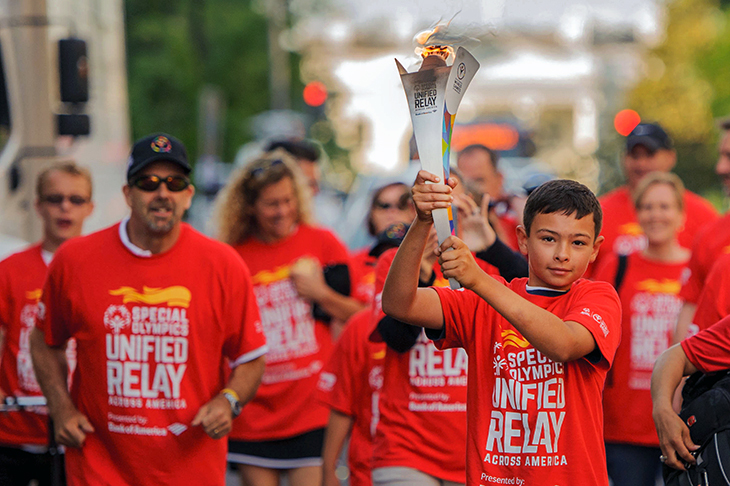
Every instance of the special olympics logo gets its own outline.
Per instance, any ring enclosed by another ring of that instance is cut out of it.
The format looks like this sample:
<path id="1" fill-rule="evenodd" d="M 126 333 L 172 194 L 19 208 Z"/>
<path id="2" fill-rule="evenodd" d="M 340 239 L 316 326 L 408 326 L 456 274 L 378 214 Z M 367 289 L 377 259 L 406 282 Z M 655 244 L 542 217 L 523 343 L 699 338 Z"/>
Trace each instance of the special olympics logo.
<path id="1" fill-rule="evenodd" d="M 462 80 L 465 76 L 466 72 L 466 67 L 464 62 L 460 63 L 457 69 L 457 75 L 458 79 Z"/>
<path id="2" fill-rule="evenodd" d="M 104 322 L 105 326 L 116 334 L 120 334 L 120 331 L 131 324 L 131 315 L 128 309 L 123 305 L 110 305 L 104 313 Z"/>
<path id="3" fill-rule="evenodd" d="M 171 143 L 167 137 L 163 136 L 158 136 L 152 141 L 151 146 L 152 150 L 158 153 L 162 152 L 163 153 L 167 153 L 171 152 L 172 148 Z"/>
<path id="4" fill-rule="evenodd" d="M 378 365 L 373 367 L 370 372 L 368 377 L 368 381 L 371 389 L 375 390 L 379 390 L 382 388 L 384 380 L 383 370 L 383 366 Z"/>

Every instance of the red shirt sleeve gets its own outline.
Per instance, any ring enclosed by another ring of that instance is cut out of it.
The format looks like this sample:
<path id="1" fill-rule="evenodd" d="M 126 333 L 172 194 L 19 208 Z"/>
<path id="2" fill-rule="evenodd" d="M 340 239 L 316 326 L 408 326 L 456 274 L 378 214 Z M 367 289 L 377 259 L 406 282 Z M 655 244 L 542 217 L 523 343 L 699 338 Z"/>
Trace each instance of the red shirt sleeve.
<path id="1" fill-rule="evenodd" d="M 231 310 L 227 318 L 227 335 L 224 345 L 224 353 L 231 362 L 231 368 L 252 360 L 266 353 L 268 349 L 260 318 L 258 306 L 253 291 L 253 286 L 248 268 L 238 255 L 235 255 L 230 264 L 232 268 L 231 281 L 228 287 L 230 299 L 228 306 Z"/>
<path id="2" fill-rule="evenodd" d="M 579 323 L 591 332 L 602 355 L 610 366 L 621 338 L 621 303 L 615 290 L 610 284 L 603 282 L 584 282 L 586 283 L 574 289 L 582 293 L 568 312 L 562 317 L 563 321 L 571 321 Z"/>
<path id="3" fill-rule="evenodd" d="M 76 320 L 72 318 L 69 302 L 64 295 L 65 290 L 72 288 L 72 284 L 65 281 L 65 254 L 61 248 L 56 254 L 50 265 L 44 286 L 39 307 L 37 326 L 43 331 L 46 343 L 53 348 L 64 344 L 73 336 L 77 329 L 75 325 Z"/>
<path id="4" fill-rule="evenodd" d="M 688 359 L 696 368 L 704 373 L 710 373 L 723 370 L 730 368 L 730 328 L 730 316 L 729 316 L 695 335 L 682 341 L 681 345 Z"/>

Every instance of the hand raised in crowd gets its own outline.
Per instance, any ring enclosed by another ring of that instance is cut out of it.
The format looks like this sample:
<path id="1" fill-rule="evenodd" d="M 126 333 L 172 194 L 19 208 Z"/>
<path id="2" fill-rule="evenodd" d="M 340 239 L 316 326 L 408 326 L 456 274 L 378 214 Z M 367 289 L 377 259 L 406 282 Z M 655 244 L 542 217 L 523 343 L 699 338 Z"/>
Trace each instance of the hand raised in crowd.
<path id="1" fill-rule="evenodd" d="M 227 435 L 232 429 L 232 421 L 233 419 L 230 402 L 221 394 L 219 394 L 202 406 L 199 410 L 191 423 L 192 426 L 202 426 L 206 434 L 214 439 L 219 439 Z"/>
<path id="2" fill-rule="evenodd" d="M 299 296 L 306 299 L 316 302 L 320 300 L 324 292 L 328 291 L 322 267 L 316 259 L 309 257 L 301 257 L 290 269 L 290 277 Z"/>
<path id="3" fill-rule="evenodd" d="M 657 408 L 656 405 L 653 411 L 653 416 L 661 449 L 666 465 L 681 470 L 685 469 L 683 462 L 693 464 L 696 462 L 695 457 L 690 453 L 700 448 L 691 441 L 689 429 L 675 411 L 670 407 Z"/>
<path id="4" fill-rule="evenodd" d="M 54 431 L 56 442 L 59 444 L 70 447 L 81 447 L 85 441 L 87 434 L 92 433 L 95 431 L 88 418 L 74 407 L 72 407 L 59 413 L 54 418 Z"/>
<path id="5" fill-rule="evenodd" d="M 438 250 L 439 260 L 444 277 L 456 279 L 463 287 L 471 289 L 477 284 L 479 277 L 483 273 L 480 267 L 478 266 L 470 249 L 462 240 L 457 237 L 452 235 L 447 238 L 440 246 Z"/>
<path id="6" fill-rule="evenodd" d="M 488 194 L 483 194 L 481 208 L 476 203 L 469 195 L 464 194 L 455 197 L 454 204 L 457 208 L 462 232 L 461 236 L 463 241 L 473 253 L 483 251 L 490 247 L 495 242 L 497 235 L 488 218 L 488 211 L 490 198 Z"/>
<path id="7" fill-rule="evenodd" d="M 432 223 L 433 220 L 431 212 L 435 209 L 448 209 L 453 201 L 452 190 L 458 182 L 453 178 L 449 178 L 447 184 L 443 184 L 440 177 L 424 170 L 419 170 L 416 180 L 412 189 L 412 197 L 416 210 L 418 220 L 427 223 Z"/>

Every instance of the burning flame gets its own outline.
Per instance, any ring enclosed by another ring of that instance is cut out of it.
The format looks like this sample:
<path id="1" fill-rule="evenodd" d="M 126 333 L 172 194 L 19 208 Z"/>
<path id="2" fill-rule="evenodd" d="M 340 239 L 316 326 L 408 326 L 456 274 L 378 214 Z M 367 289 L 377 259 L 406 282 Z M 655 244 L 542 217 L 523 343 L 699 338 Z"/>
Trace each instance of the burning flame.
<path id="1" fill-rule="evenodd" d="M 450 58 L 454 58 L 455 51 L 448 41 L 455 39 L 447 34 L 447 30 L 450 22 L 444 23 L 439 22 L 436 26 L 431 29 L 418 33 L 414 38 L 414 42 L 417 46 L 415 49 L 415 53 L 425 59 L 427 57 L 431 55 L 436 55 L 446 61 Z"/>
<path id="2" fill-rule="evenodd" d="M 420 49 L 421 50 L 420 54 L 424 59 L 431 55 L 435 55 L 441 57 L 444 61 L 448 60 L 450 56 L 454 56 L 455 52 L 453 47 L 444 45 L 434 45 L 430 46 L 426 46 Z"/>

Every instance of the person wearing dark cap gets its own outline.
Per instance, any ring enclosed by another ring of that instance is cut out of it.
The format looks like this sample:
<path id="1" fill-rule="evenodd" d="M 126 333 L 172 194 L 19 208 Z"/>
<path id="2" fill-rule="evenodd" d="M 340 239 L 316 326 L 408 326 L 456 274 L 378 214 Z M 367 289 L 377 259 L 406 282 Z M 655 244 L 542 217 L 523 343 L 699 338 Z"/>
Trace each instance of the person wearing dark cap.
<path id="1" fill-rule="evenodd" d="M 129 161 L 124 194 L 132 214 L 112 227 L 64 243 L 50 265 L 39 308 L 38 323 L 31 336 L 31 352 L 38 381 L 48 403 L 57 441 L 66 446 L 66 473 L 68 485 L 188 484 L 225 485 L 227 435 L 243 404 L 253 396 L 261 380 L 267 348 L 248 268 L 232 249 L 201 234 L 181 221 L 195 191 L 188 178 L 191 169 L 183 143 L 167 134 L 154 134 L 135 142 Z M 66 384 L 66 363 L 63 351 L 69 338 L 75 338 L 78 358 L 69 393 Z"/>
<path id="2" fill-rule="evenodd" d="M 626 151 L 623 158 L 623 168 L 627 183 L 598 198 L 604 212 L 604 222 L 601 234 L 605 239 L 598 256 L 593 264 L 588 269 L 585 275 L 590 275 L 593 269 L 597 268 L 605 255 L 613 253 L 624 255 L 642 250 L 646 247 L 647 241 L 638 223 L 632 200 L 632 193 L 645 175 L 655 171 L 670 172 L 676 164 L 676 153 L 672 140 L 659 123 L 640 123 L 626 138 Z M 684 194 L 684 205 L 688 217 L 683 229 L 678 236 L 680 245 L 685 248 L 690 248 L 696 234 L 702 227 L 718 219 L 718 213 L 709 202 L 693 192 L 686 190 Z"/>
<path id="3" fill-rule="evenodd" d="M 304 139 L 282 139 L 282 140 L 271 140 L 264 151 L 269 153 L 278 149 L 283 149 L 295 158 L 299 167 L 306 178 L 307 184 L 313 196 L 318 194 L 320 190 L 321 172 L 318 164 L 320 156 L 319 148 L 314 143 Z"/>

